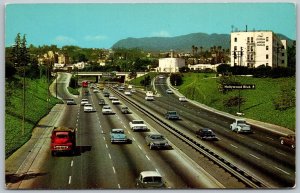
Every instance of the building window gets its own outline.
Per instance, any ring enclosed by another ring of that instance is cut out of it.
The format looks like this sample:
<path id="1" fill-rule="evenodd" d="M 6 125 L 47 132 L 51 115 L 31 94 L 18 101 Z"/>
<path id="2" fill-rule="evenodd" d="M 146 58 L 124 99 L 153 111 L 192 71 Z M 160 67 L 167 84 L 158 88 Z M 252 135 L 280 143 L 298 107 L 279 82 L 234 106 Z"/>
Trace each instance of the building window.
<path id="1" fill-rule="evenodd" d="M 253 46 L 251 46 L 251 51 L 253 51 Z"/>
<path id="2" fill-rule="evenodd" d="M 284 60 L 283 59 L 281 63 L 284 64 Z"/>
<path id="3" fill-rule="evenodd" d="M 270 58 L 269 57 L 267 53 L 266 55 L 266 59 Z"/>
<path id="4" fill-rule="evenodd" d="M 266 37 L 266 42 L 268 42 L 269 38 L 270 37 Z"/>
<path id="5" fill-rule="evenodd" d="M 282 57 L 283 56 L 286 54 L 282 53 Z"/>
<path id="6" fill-rule="evenodd" d="M 253 37 L 251 37 L 251 43 L 253 43 Z"/>
<path id="7" fill-rule="evenodd" d="M 234 50 L 237 50 L 237 46 L 234 46 Z"/>
<path id="8" fill-rule="evenodd" d="M 249 44 L 250 40 L 250 37 L 247 37 L 247 41 Z"/>
<path id="9" fill-rule="evenodd" d="M 269 66 L 268 62 L 267 64 L 266 62 L 266 66 Z"/>
<path id="10" fill-rule="evenodd" d="M 269 46 L 266 46 L 266 50 L 269 50 Z"/>
<path id="11" fill-rule="evenodd" d="M 237 42 L 237 38 L 235 36 L 234 41 L 235 42 Z"/>

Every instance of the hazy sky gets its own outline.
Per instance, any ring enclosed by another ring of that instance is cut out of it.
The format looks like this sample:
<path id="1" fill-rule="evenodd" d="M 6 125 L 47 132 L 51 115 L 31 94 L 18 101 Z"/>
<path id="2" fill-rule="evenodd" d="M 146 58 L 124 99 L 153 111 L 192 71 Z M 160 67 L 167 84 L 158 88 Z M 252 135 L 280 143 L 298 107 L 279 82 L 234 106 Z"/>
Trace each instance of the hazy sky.
<path id="1" fill-rule="evenodd" d="M 5 11 L 5 45 L 9 46 L 13 44 L 17 33 L 26 34 L 28 44 L 39 45 L 48 45 L 55 44 L 60 47 L 64 45 L 77 45 L 81 47 L 110 48 L 116 41 L 129 37 L 170 37 L 198 32 L 223 34 L 224 33 L 229 34 L 233 27 L 244 31 L 247 24 L 249 30 L 271 30 L 277 33 L 281 33 L 292 39 L 296 39 L 296 9 L 294 4 L 288 3 L 221 3 L 217 4 L 197 3 L 195 4 L 7 4 Z"/>

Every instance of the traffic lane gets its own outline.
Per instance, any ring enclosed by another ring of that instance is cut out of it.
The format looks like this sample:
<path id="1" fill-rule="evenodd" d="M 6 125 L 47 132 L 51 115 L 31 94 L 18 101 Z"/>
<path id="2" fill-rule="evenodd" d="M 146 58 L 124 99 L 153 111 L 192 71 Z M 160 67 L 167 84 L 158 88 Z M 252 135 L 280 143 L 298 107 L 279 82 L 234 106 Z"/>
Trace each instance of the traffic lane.
<path id="1" fill-rule="evenodd" d="M 116 113 L 115 115 L 103 115 L 101 120 L 102 124 L 106 124 L 103 129 L 106 136 L 106 140 L 109 141 L 109 133 L 112 128 L 123 128 L 128 135 L 128 137 L 132 140 L 132 144 L 108 144 L 108 148 L 112 157 L 116 159 L 115 164 L 116 171 L 122 171 L 120 172 L 116 172 L 120 175 L 119 179 L 121 188 L 135 188 L 136 179 L 141 171 L 156 170 L 163 173 L 158 167 L 153 166 L 154 162 L 153 162 L 151 157 L 147 155 L 148 148 L 145 144 L 144 134 L 150 132 L 132 132 L 128 124 L 132 119 L 142 119 L 139 117 L 133 116 L 132 114 L 128 115 L 121 114 L 119 110 L 119 105 L 114 105 L 110 104 Z M 176 176 L 173 175 L 170 179 L 167 184 L 174 188 L 182 188 L 187 186 L 178 175 Z M 157 165 L 164 169 L 170 167 L 166 163 L 161 161 L 163 163 Z M 109 100 L 106 102 L 111 103 Z M 168 172 L 172 174 L 172 171 Z"/>
<path id="2" fill-rule="evenodd" d="M 281 145 L 277 145 L 279 144 L 279 138 L 282 136 L 272 132 L 271 132 L 262 128 L 260 128 L 256 126 L 251 126 L 252 130 L 256 133 L 258 133 L 261 135 L 257 135 L 254 137 L 258 136 L 262 136 L 263 140 L 265 143 L 269 143 L 269 145 L 275 146 L 283 151 L 288 151 L 294 154 L 294 151 L 285 147 Z M 168 94 L 164 93 L 164 96 L 167 96 L 160 99 L 168 99 L 163 101 L 169 104 L 168 101 L 168 100 L 172 101 L 172 103 L 176 103 L 179 108 L 181 106 L 177 104 L 183 103 L 182 104 L 188 109 L 192 109 L 199 113 L 199 115 L 207 114 L 205 112 L 209 113 L 210 111 L 205 110 L 192 104 L 188 102 L 179 102 L 177 96 L 173 94 Z M 213 114 L 216 120 L 215 119 L 216 122 L 221 119 L 223 119 L 224 123 L 227 123 L 228 127 L 232 123 L 232 119 L 227 118 L 219 115 Z M 163 92 L 163 90 L 168 88 L 166 84 L 158 86 L 158 89 L 161 91 L 159 92 Z M 201 110 L 203 111 L 198 111 Z"/>
<path id="3" fill-rule="evenodd" d="M 119 128 L 124 127 L 124 130 L 128 132 L 129 136 L 132 136 L 133 142 L 132 146 L 120 146 L 127 149 L 132 149 L 133 146 L 137 146 L 140 152 L 134 150 L 135 155 L 129 157 L 137 157 L 140 155 L 147 158 L 148 163 L 150 160 L 150 165 L 156 164 L 160 173 L 166 173 L 166 178 L 171 179 L 167 181 L 169 185 L 174 188 L 184 188 L 188 187 L 192 188 L 217 187 L 221 185 L 212 180 L 206 177 L 207 180 L 200 180 L 196 177 L 203 176 L 203 170 L 201 174 L 200 174 L 193 169 L 192 171 L 187 170 L 187 166 L 192 167 L 188 164 L 183 164 L 182 159 L 178 159 L 182 161 L 180 163 L 177 158 L 181 157 L 178 153 L 174 153 L 174 150 L 168 150 L 154 151 L 149 149 L 145 142 L 145 138 L 150 132 L 132 132 L 129 127 L 128 122 L 133 119 L 141 119 L 140 117 L 134 114 L 126 115 L 120 113 L 120 111 L 114 110 L 117 114 L 114 116 L 107 116 L 107 120 L 111 120 L 111 124 L 119 124 L 113 127 Z M 152 132 L 158 133 L 158 131 L 154 130 L 148 123 L 148 126 Z M 118 104 L 112 107 L 118 108 Z M 136 161 L 139 165 L 142 162 Z M 182 170 L 177 168 L 184 168 Z M 190 180 L 194 178 L 196 180 Z M 168 159 L 167 164 L 165 163 Z M 112 145 L 115 146 L 116 144 Z"/>
<path id="4" fill-rule="evenodd" d="M 228 138 L 232 140 L 237 140 L 234 136 L 233 132 L 227 132 L 231 129 L 226 128 L 222 125 L 220 125 L 213 120 L 216 120 L 212 117 L 209 119 L 203 119 L 199 114 L 201 113 L 194 113 L 186 111 L 178 106 L 173 106 L 172 108 L 167 104 L 164 99 L 162 102 L 160 97 L 157 97 L 155 101 L 146 101 L 139 95 L 135 95 L 135 99 L 143 103 L 150 109 L 156 112 L 156 114 L 161 115 L 161 118 L 164 119 L 164 113 L 168 110 L 176 110 L 182 118 L 182 121 L 175 121 L 171 122 L 171 126 L 173 123 L 182 124 L 186 125 L 182 125 L 193 133 L 200 128 L 207 127 L 212 129 L 218 136 L 222 136 Z M 281 145 L 276 141 L 270 142 L 271 137 L 276 138 L 275 133 L 270 136 L 265 134 L 261 138 L 261 131 L 259 135 L 255 132 L 254 134 L 246 135 L 250 138 L 260 140 L 253 143 L 248 142 L 244 141 L 244 145 L 257 151 L 268 154 L 272 158 L 272 152 L 280 150 L 280 152 L 285 151 L 287 148 Z M 294 151 L 289 150 L 288 148 L 289 152 L 284 153 L 289 155 L 289 160 L 283 159 L 285 160 L 278 160 L 284 162 L 289 161 L 287 162 L 293 165 L 295 164 L 295 156 Z M 257 144 L 261 146 L 257 148 Z M 277 158 L 281 159 L 281 155 Z"/>
<path id="5" fill-rule="evenodd" d="M 78 134 L 77 147 L 79 151 L 78 156 L 75 157 L 74 162 L 75 168 L 74 166 L 73 173 L 74 173 L 71 178 L 71 187 L 75 189 L 88 189 L 111 188 L 118 188 L 118 184 L 117 180 L 109 154 L 106 148 L 106 143 L 103 137 L 102 126 L 99 117 L 96 112 L 84 112 L 81 106 L 80 118 L 78 130 Z M 93 106 L 95 106 L 95 102 L 91 95 L 87 97 Z"/>
<path id="6" fill-rule="evenodd" d="M 287 158 L 280 158 L 283 156 L 278 156 L 276 157 L 278 162 L 277 164 L 280 163 L 280 167 L 276 166 L 276 164 L 273 164 L 275 168 L 271 168 L 272 170 L 277 169 L 274 171 L 282 170 L 284 175 L 285 170 L 289 177 L 293 172 L 295 167 L 295 161 L 293 157 L 292 157 L 290 163 L 288 160 L 284 160 Z M 231 138 L 233 139 L 229 140 L 232 144 L 232 140 L 235 140 L 236 142 L 235 147 L 240 146 L 241 146 L 241 141 L 245 142 L 245 138 L 248 136 L 237 134 L 236 134 L 230 131 L 230 133 L 229 135 L 233 137 Z M 270 146 L 269 146 L 273 151 L 260 151 L 260 152 L 263 156 L 265 160 L 268 160 L 265 162 L 274 162 L 274 155 L 271 153 L 274 151 L 274 148 Z M 263 149 L 259 146 L 258 146 L 248 155 L 255 155 L 259 149 Z M 154 107 L 152 108 L 158 111 L 162 111 L 159 108 L 154 106 L 155 102 L 153 101 L 151 105 L 147 107 L 149 108 Z M 254 145 L 253 142 L 249 141 L 244 143 L 247 145 Z M 270 152 L 272 158 L 270 158 L 267 154 L 266 156 L 266 152 Z M 173 123 L 179 124 L 184 123 L 181 121 L 177 122 L 175 122 Z M 188 125 L 183 125 L 183 127 L 188 127 Z M 236 139 L 239 138 L 244 138 L 240 140 L 238 140 Z M 287 179 L 291 182 L 294 182 L 290 180 L 292 179 Z M 161 104 L 157 106 L 162 106 L 162 104 Z M 222 152 L 222 149 L 220 149 L 220 152 Z M 247 149 L 247 152 L 249 152 L 249 149 Z M 241 157 L 243 155 L 241 155 L 237 157 Z M 266 148 L 267 150 L 269 149 L 267 148 Z M 227 157 L 229 156 L 227 155 L 226 155 Z"/>

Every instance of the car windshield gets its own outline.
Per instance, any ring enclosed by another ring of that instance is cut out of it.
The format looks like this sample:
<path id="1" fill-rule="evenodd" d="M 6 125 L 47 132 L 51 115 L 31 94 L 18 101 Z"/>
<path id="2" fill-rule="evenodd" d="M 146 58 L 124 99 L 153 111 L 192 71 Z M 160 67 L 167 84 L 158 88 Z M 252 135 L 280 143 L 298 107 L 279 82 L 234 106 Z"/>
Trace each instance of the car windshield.
<path id="1" fill-rule="evenodd" d="M 154 183 L 152 182 L 158 183 L 162 181 L 161 177 L 155 176 L 153 177 L 144 177 L 143 182 L 148 183 Z"/>
<path id="2" fill-rule="evenodd" d="M 119 133 L 124 134 L 124 131 L 122 130 L 112 130 L 112 133 Z"/>
<path id="3" fill-rule="evenodd" d="M 141 121 L 133 121 L 134 124 L 143 124 L 145 122 Z"/>
<path id="4" fill-rule="evenodd" d="M 236 123 L 241 124 L 246 124 L 246 121 L 242 120 L 240 120 Z"/>
<path id="5" fill-rule="evenodd" d="M 104 106 L 103 109 L 110 109 L 110 107 L 108 106 Z"/>
<path id="6" fill-rule="evenodd" d="M 154 139 L 163 139 L 165 138 L 161 135 L 152 135 L 151 138 Z"/>
<path id="7" fill-rule="evenodd" d="M 170 112 L 167 113 L 171 115 L 176 115 L 178 113 L 174 111 L 170 111 Z"/>

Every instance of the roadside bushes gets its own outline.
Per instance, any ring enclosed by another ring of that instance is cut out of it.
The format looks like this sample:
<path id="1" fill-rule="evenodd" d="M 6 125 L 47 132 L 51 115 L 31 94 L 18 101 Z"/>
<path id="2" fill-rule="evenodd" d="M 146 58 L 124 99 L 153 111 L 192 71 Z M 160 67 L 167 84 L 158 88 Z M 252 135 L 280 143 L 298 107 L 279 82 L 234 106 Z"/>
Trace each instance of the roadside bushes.
<path id="1" fill-rule="evenodd" d="M 243 66 L 235 66 L 231 67 L 230 65 L 226 64 L 222 64 L 217 67 L 217 72 L 218 74 L 227 75 L 253 75 L 253 77 L 260 78 L 264 78 L 268 77 L 272 78 L 291 77 L 295 76 L 296 71 L 295 70 L 294 68 L 288 67 L 280 67 L 272 68 L 269 66 L 262 65 L 257 67 L 258 68 L 250 68 Z"/>

